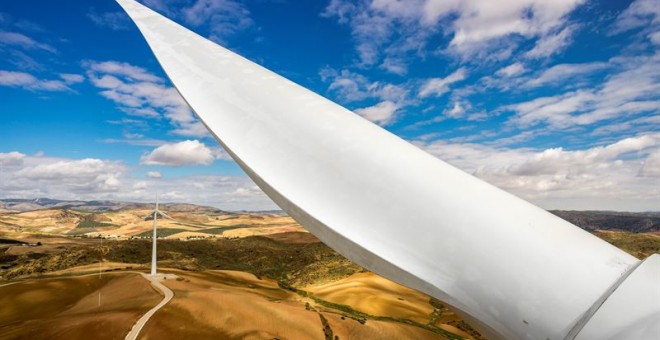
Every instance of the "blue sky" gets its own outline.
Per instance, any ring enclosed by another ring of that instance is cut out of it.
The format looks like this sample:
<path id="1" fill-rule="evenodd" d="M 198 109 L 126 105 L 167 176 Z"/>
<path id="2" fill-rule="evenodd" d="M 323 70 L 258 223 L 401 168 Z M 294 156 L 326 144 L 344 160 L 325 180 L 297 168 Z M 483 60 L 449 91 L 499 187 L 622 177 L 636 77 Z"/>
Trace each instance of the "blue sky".
<path id="1" fill-rule="evenodd" d="M 322 1 L 144 0 L 145 4 L 194 31 L 346 107 L 451 164 L 548 209 L 660 210 L 660 4 L 659 0 L 613 1 L 560 0 L 452 1 L 424 0 Z M 157 186 L 165 200 L 213 205 L 224 209 L 271 209 L 276 208 L 242 172 L 195 119 L 166 78 L 135 26 L 114 1 L 71 0 L 62 3 L 28 0 L 3 3 L 0 7 L 0 167 L 0 197 L 22 198 L 108 199 L 150 201 Z"/>

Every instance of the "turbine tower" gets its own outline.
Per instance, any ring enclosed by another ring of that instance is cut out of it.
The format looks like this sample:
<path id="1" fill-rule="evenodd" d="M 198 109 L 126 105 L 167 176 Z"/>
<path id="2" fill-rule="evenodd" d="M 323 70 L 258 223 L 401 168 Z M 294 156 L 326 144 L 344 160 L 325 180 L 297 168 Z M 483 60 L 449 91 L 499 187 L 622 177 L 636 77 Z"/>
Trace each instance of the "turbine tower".
<path id="1" fill-rule="evenodd" d="M 171 219 L 167 214 L 159 210 L 159 198 L 157 192 L 156 196 L 156 200 L 155 209 L 150 212 L 145 219 L 146 221 L 149 217 L 153 216 L 153 227 L 152 250 L 152 257 L 151 270 L 150 275 L 154 277 L 157 273 L 157 219 L 158 215 L 159 215 L 165 218 Z"/>

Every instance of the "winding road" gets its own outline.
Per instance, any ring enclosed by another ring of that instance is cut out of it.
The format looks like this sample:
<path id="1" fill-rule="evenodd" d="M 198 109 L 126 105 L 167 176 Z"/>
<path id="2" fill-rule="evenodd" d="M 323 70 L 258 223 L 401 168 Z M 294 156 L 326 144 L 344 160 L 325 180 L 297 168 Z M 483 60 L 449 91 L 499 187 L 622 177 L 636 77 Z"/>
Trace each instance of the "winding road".
<path id="1" fill-rule="evenodd" d="M 136 340 L 143 327 L 156 312 L 170 301 L 175 294 L 167 287 L 160 282 L 162 280 L 166 278 L 176 277 L 175 276 L 166 274 L 159 274 L 155 276 L 151 276 L 143 273 L 138 273 L 141 275 L 164 294 L 163 300 L 157 305 L 142 316 L 135 324 L 125 338 L 127 340 Z"/>

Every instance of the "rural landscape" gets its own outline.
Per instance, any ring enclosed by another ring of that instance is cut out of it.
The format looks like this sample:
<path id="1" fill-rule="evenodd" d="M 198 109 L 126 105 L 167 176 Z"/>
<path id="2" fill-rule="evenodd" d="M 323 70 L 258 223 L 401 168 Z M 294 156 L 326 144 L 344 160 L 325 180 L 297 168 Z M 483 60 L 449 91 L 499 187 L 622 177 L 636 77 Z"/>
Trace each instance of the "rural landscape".
<path id="1" fill-rule="evenodd" d="M 406 0 L 247 1 L 243 0 L 20 0 L 0 4 L 0 340 L 81 339 L 266 339 L 270 340 L 423 339 L 660 340 L 660 36 L 660 0 Z"/>
<path id="2" fill-rule="evenodd" d="M 360 338 L 474 339 L 484 338 L 438 300 L 385 279 L 354 264 L 326 246 L 280 211 L 232 212 L 191 204 L 165 204 L 160 207 L 171 217 L 158 221 L 158 271 L 173 275 L 162 282 L 175 296 L 148 320 L 139 334 L 139 339 L 175 339 L 180 338 L 211 339 L 337 339 Z M 152 219 L 146 218 L 154 207 L 150 204 L 103 201 L 16 200 L 0 199 L 0 339 L 22 339 L 83 338 L 90 334 L 99 339 L 124 339 L 138 319 L 162 300 L 161 293 L 139 274 L 148 272 L 151 258 Z M 552 211 L 557 215 L 640 258 L 660 251 L 660 213 L 632 213 Z"/>

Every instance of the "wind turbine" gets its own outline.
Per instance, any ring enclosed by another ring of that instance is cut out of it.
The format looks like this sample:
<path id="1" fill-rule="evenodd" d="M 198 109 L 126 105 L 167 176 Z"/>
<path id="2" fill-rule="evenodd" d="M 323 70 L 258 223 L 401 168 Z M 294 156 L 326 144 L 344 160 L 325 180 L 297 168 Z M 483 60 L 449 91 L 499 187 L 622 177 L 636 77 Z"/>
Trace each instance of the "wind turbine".
<path id="1" fill-rule="evenodd" d="M 642 261 L 548 212 L 457 169 L 336 104 L 192 32 L 133 0 L 117 0 L 137 25 L 170 80 L 198 117 L 235 161 L 268 196 L 293 218 L 333 249 L 365 268 L 392 280 L 440 299 L 490 339 L 656 339 L 660 331 L 660 255 L 653 255 Z"/>
<path id="2" fill-rule="evenodd" d="M 155 209 L 150 212 L 145 219 L 146 220 L 153 216 L 153 226 L 152 249 L 152 258 L 151 269 L 150 276 L 156 276 L 157 272 L 157 219 L 159 215 L 165 218 L 171 219 L 172 218 L 160 210 L 159 209 L 159 196 L 157 191 L 156 196 L 156 200 Z"/>

